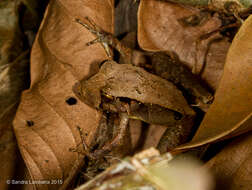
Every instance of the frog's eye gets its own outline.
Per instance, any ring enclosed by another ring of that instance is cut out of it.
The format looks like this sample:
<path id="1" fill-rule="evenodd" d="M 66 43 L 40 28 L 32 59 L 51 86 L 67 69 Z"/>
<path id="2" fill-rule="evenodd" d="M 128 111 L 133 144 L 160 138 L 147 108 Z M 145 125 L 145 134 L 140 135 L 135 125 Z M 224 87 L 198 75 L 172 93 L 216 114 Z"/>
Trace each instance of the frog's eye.
<path id="1" fill-rule="evenodd" d="M 113 100 L 114 98 L 114 97 L 108 94 L 104 93 L 101 94 L 108 99 Z"/>
<path id="2" fill-rule="evenodd" d="M 181 120 L 182 118 L 182 114 L 178 112 L 174 112 L 174 119 L 177 120 Z"/>
<path id="3" fill-rule="evenodd" d="M 109 60 L 105 60 L 103 61 L 101 63 L 100 62 L 98 66 L 99 66 L 100 69 L 104 63 L 108 61 Z"/>

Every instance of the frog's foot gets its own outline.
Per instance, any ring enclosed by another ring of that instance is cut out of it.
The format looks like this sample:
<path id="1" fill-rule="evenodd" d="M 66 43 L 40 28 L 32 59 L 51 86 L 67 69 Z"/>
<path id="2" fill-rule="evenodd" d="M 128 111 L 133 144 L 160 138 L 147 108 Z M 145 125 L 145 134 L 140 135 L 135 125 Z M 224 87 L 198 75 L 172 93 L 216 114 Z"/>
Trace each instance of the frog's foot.
<path id="1" fill-rule="evenodd" d="M 79 131 L 81 139 L 81 143 L 77 145 L 77 148 L 70 148 L 69 151 L 78 153 L 86 156 L 91 160 L 97 161 L 105 159 L 119 159 L 114 157 L 109 153 L 115 153 L 120 156 L 125 156 L 125 154 L 128 154 L 131 149 L 131 148 L 129 128 L 128 122 L 129 124 L 129 118 L 127 113 L 120 113 L 120 121 L 118 133 L 116 137 L 111 141 L 113 142 L 109 142 L 106 144 L 100 149 L 92 150 L 85 142 L 84 136 L 81 128 L 77 127 Z M 83 146 L 82 148 L 78 147 L 82 145 Z"/>
<path id="2" fill-rule="evenodd" d="M 90 149 L 86 143 L 84 137 L 82 130 L 78 125 L 77 128 L 79 132 L 81 139 L 81 143 L 77 144 L 77 147 L 75 148 L 70 148 L 69 151 L 74 152 L 76 152 L 83 155 L 87 156 L 88 158 L 94 160 L 92 159 L 96 159 L 95 158 L 93 154 L 90 150 Z M 83 146 L 80 150 L 79 146 L 81 145 Z"/>
<path id="3" fill-rule="evenodd" d="M 111 58 L 112 57 L 110 48 L 109 47 L 113 42 L 113 37 L 112 35 L 107 33 L 95 24 L 89 17 L 85 17 L 86 23 L 82 22 L 80 19 L 76 19 L 76 22 L 80 24 L 86 28 L 89 31 L 96 36 L 96 39 L 93 40 L 87 43 L 86 45 L 89 46 L 96 43 L 101 43 L 104 48 L 105 51 L 109 58 Z"/>
<path id="4" fill-rule="evenodd" d="M 92 160 L 96 158 L 95 157 L 93 154 L 94 153 L 92 153 L 88 150 L 83 149 L 85 150 L 82 149 L 81 151 L 78 147 L 82 144 L 81 143 L 77 145 L 77 148 L 69 148 L 70 153 L 71 152 L 75 152 L 82 155 L 86 156 L 90 159 Z"/>

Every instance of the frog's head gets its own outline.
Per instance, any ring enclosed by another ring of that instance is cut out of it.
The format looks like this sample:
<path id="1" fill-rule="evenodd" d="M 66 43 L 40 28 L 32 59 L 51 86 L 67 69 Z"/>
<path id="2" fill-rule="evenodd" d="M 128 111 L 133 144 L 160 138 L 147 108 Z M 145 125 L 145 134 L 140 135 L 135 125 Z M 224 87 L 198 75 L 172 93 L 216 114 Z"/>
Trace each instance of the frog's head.
<path id="1" fill-rule="evenodd" d="M 94 88 L 90 89 L 85 85 L 86 84 L 82 82 L 79 82 L 75 83 L 72 89 L 75 94 L 79 100 L 80 100 L 90 106 L 95 108 L 99 108 L 100 102 L 101 104 L 101 99 L 99 90 Z"/>

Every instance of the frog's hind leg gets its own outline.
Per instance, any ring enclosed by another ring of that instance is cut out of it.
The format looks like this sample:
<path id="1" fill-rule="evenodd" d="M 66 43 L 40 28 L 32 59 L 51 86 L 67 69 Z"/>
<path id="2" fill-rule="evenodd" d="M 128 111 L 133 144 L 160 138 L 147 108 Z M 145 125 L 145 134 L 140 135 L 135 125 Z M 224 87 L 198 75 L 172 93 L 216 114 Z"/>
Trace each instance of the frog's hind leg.
<path id="1" fill-rule="evenodd" d="M 81 139 L 81 143 L 77 144 L 77 147 L 75 148 L 70 148 L 69 151 L 74 152 L 76 152 L 80 154 L 84 155 L 93 160 L 94 158 L 94 157 L 90 150 L 90 147 L 86 144 L 84 135 L 82 129 L 82 127 L 81 129 L 78 125 L 77 128 L 79 132 Z M 78 147 L 81 145 L 82 145 L 82 148 Z"/>
<path id="2" fill-rule="evenodd" d="M 107 154 L 112 151 L 116 153 L 116 155 L 125 156 L 125 154 L 126 154 L 130 153 L 131 149 L 131 143 L 129 129 L 129 118 L 127 113 L 120 113 L 120 120 L 119 129 L 117 135 L 112 141 L 113 142 L 107 142 L 109 143 L 105 144 L 103 148 L 94 152 L 93 155 L 93 156 L 97 157 L 101 157 L 106 155 Z"/>
<path id="3" fill-rule="evenodd" d="M 111 52 L 109 46 L 116 49 L 122 56 L 124 60 L 124 62 L 130 64 L 131 62 L 132 54 L 133 50 L 125 46 L 115 37 L 113 35 L 106 32 L 96 25 L 89 17 L 85 17 L 86 23 L 82 22 L 80 19 L 76 19 L 76 22 L 82 25 L 83 26 L 93 34 L 96 36 L 96 39 L 87 43 L 88 46 L 92 45 L 96 43 L 101 43 L 103 46 L 106 53 L 110 58 L 112 57 Z"/>

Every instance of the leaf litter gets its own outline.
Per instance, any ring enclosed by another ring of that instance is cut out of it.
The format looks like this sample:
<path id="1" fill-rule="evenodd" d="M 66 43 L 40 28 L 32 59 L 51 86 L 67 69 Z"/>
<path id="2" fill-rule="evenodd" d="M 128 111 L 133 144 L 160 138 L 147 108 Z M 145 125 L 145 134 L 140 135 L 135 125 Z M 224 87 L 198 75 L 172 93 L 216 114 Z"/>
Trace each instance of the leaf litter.
<path id="1" fill-rule="evenodd" d="M 62 179 L 65 183 L 72 178 L 73 170 L 79 167 L 79 163 L 83 162 L 83 157 L 76 152 L 69 151 L 70 148 L 78 148 L 82 149 L 80 136 L 77 125 L 88 135 L 85 140 L 90 143 L 95 130 L 98 125 L 101 116 L 96 110 L 92 109 L 78 101 L 73 105 L 69 105 L 66 101 L 70 98 L 76 99 L 72 91 L 73 84 L 92 73 L 97 68 L 99 63 L 106 59 L 106 55 L 99 44 L 90 48 L 85 48 L 85 42 L 92 41 L 92 35 L 73 21 L 77 17 L 82 18 L 86 16 L 94 16 L 98 21 L 107 31 L 112 32 L 113 12 L 111 8 L 113 1 L 107 1 L 100 4 L 95 1 L 87 1 L 83 5 L 82 1 L 69 2 L 67 1 L 54 1 L 49 3 L 44 18 L 32 49 L 31 60 L 31 84 L 30 89 L 23 92 L 20 104 L 14 122 L 14 127 L 21 153 L 29 170 L 33 180 L 56 179 Z M 37 189 L 50 189 L 49 185 L 43 185 L 35 184 Z M 103 10 L 98 19 L 96 13 L 91 13 L 98 10 Z M 56 190 L 62 184 L 58 184 L 52 187 Z M 68 44 L 72 44 L 70 49 Z M 29 123 L 33 123 L 32 127 Z"/>
<path id="2" fill-rule="evenodd" d="M 7 189 L 8 187 L 6 180 L 14 178 L 20 170 L 24 169 L 18 150 L 12 124 L 20 100 L 21 92 L 29 87 L 29 58 L 32 38 L 28 39 L 28 30 L 30 35 L 31 36 L 35 36 L 39 24 L 42 19 L 40 14 L 43 10 L 42 6 L 47 2 L 40 3 L 40 10 L 37 10 L 33 16 L 32 9 L 26 9 L 32 1 L 25 3 L 21 1 L 1 1 L 0 6 L 0 146 L 1 148 L 0 152 L 1 164 L 0 189 Z M 34 1 L 33 4 L 37 5 L 39 1 Z M 25 24 L 26 22 L 30 23 L 29 27 Z M 17 169 L 17 163 L 19 163 L 19 167 Z"/>
<path id="3" fill-rule="evenodd" d="M 153 132 L 159 131 L 155 142 L 151 140 L 151 136 L 145 134 L 145 140 L 150 145 L 158 146 L 162 153 L 168 151 L 187 141 L 201 122 L 200 127 L 192 141 L 178 148 L 182 149 L 194 147 L 217 140 L 231 137 L 250 130 L 249 125 L 249 118 L 243 119 L 245 104 L 240 105 L 238 114 L 232 115 L 233 119 L 228 122 L 245 120 L 237 127 L 231 128 L 231 132 L 225 134 L 231 127 L 220 129 L 211 127 L 211 121 L 216 121 L 216 104 L 222 107 L 229 104 L 225 101 L 232 102 L 236 96 L 239 103 L 242 93 L 235 94 L 235 90 L 240 89 L 241 84 L 246 83 L 246 79 L 239 81 L 241 74 L 234 79 L 237 83 L 232 93 L 227 92 L 235 82 L 226 78 L 231 59 L 243 60 L 239 57 L 229 57 L 240 51 L 232 47 L 237 42 L 239 49 L 243 47 L 245 51 L 251 49 L 245 44 L 240 46 L 236 36 L 229 50 L 232 39 L 239 24 L 241 13 L 231 12 L 216 12 L 212 9 L 200 9 L 190 6 L 152 0 L 148 1 L 144 0 L 140 2 L 138 13 L 138 32 L 136 28 L 136 14 L 138 3 L 124 4 L 119 1 L 117 15 L 125 6 L 127 10 L 123 15 L 133 12 L 132 17 L 118 18 L 117 23 L 127 20 L 128 25 L 120 30 L 114 28 L 114 1 L 107 1 L 102 4 L 98 2 L 85 0 L 85 5 L 81 2 L 54 1 L 49 4 L 35 41 L 31 57 L 31 84 L 30 89 L 23 92 L 20 104 L 14 122 L 15 132 L 20 150 L 33 180 L 54 179 L 64 179 L 64 184 L 54 185 L 54 189 L 65 189 L 82 168 L 83 173 L 81 178 L 77 178 L 78 183 L 98 174 L 100 170 L 106 169 L 108 156 L 114 160 L 133 153 L 131 145 L 141 150 L 138 140 L 143 142 L 144 136 L 139 129 L 134 131 L 139 134 L 134 136 L 127 126 L 142 126 L 142 132 L 150 125 L 158 128 Z M 99 38 L 94 41 L 94 36 L 90 31 L 77 24 L 75 20 L 85 21 L 86 16 L 93 20 L 93 25 L 99 26 Z M 115 30 L 120 39 L 125 34 L 131 34 L 130 41 L 122 44 L 111 35 Z M 106 59 L 111 59 L 111 51 L 108 46 L 115 48 L 120 54 L 120 60 L 115 53 L 114 61 Z M 32 44 L 33 36 L 28 28 L 26 33 L 29 43 Z M 35 184 L 37 189 L 51 189 L 52 186 Z M 250 68 L 236 69 L 237 73 L 247 71 L 243 74 L 247 76 Z M 224 74 L 219 86 L 219 81 L 222 74 L 225 60 L 229 48 Z M 28 9 L 33 10 L 36 5 L 31 3 Z M 228 127 L 227 121 L 224 117 L 221 121 Z M 213 92 L 218 88 L 217 92 L 213 102 Z M 247 19 L 242 28 L 249 25 Z M 246 34 L 247 29 L 243 29 L 242 36 Z M 208 112 L 201 123 L 204 112 Z M 138 44 L 135 40 L 137 31 Z M 245 92 L 252 92 L 249 87 Z M 101 44 L 93 44 L 99 40 Z M 87 42 L 93 46 L 86 46 Z M 28 1 L 22 1 L 27 5 Z"/>
<path id="4" fill-rule="evenodd" d="M 250 54 L 251 46 L 250 42 L 251 22 L 252 18 L 250 15 L 244 23 L 236 35 L 229 50 L 227 57 L 223 75 L 218 89 L 215 95 L 215 100 L 211 107 L 205 116 L 200 126 L 191 142 L 187 145 L 181 147 L 186 148 L 198 146 L 225 138 L 234 136 L 252 130 L 250 125 L 251 121 L 252 91 L 251 87 L 252 75 L 252 71 Z"/>

